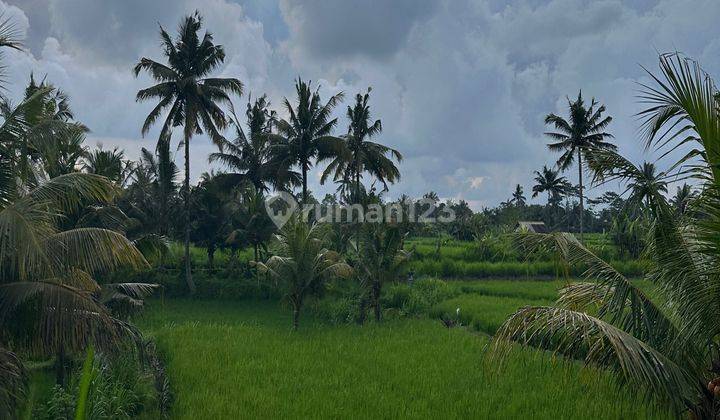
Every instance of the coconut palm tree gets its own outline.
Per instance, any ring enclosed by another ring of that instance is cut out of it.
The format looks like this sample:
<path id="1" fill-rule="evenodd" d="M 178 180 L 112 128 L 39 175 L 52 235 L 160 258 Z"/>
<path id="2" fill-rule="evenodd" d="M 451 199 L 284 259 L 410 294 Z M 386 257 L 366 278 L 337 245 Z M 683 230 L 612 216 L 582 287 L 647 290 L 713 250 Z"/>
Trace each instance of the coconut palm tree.
<path id="1" fill-rule="evenodd" d="M 235 228 L 229 235 L 227 241 L 232 244 L 238 244 L 249 243 L 253 248 L 255 261 L 260 260 L 260 248 L 266 250 L 266 244 L 272 237 L 277 228 L 268 215 L 265 205 L 265 199 L 262 193 L 254 190 L 244 192 L 240 205 L 235 209 L 233 216 L 233 224 Z"/>
<path id="2" fill-rule="evenodd" d="M 16 22 L 9 17 L 5 17 L 3 12 L 0 15 L 0 87 L 2 87 L 6 81 L 6 65 L 2 62 L 4 59 L 2 50 L 6 49 L 23 50 L 23 41 L 22 37 L 23 33 L 18 26 Z"/>
<path id="3" fill-rule="evenodd" d="M 25 98 L 16 106 L 0 95 L 0 118 L 2 122 L 0 129 L 0 158 L 13 167 L 21 182 L 35 185 L 38 181 L 35 175 L 46 175 L 50 173 L 61 172 L 61 166 L 75 162 L 81 151 L 82 134 L 87 130 L 82 124 L 70 121 L 66 111 L 57 111 L 58 106 L 54 98 L 58 90 L 48 84 L 40 86 L 28 87 Z"/>
<path id="4" fill-rule="evenodd" d="M 268 192 L 271 186 L 278 190 L 284 190 L 291 186 L 297 186 L 301 184 L 300 175 L 296 172 L 281 167 L 274 155 L 274 142 L 276 138 L 269 135 L 276 120 L 276 113 L 268 109 L 270 104 L 264 94 L 253 103 L 248 101 L 246 113 L 247 135 L 235 115 L 230 122 L 236 130 L 236 138 L 232 141 L 222 139 L 218 144 L 219 151 L 211 154 L 208 158 L 210 162 L 218 161 L 230 169 L 237 172 L 218 174 L 226 184 L 237 187 L 249 182 L 258 192 Z"/>
<path id="5" fill-rule="evenodd" d="M 64 92 L 48 83 L 44 79 L 38 84 L 31 73 L 31 80 L 25 91 L 25 98 L 28 99 L 39 93 L 37 104 L 24 110 L 24 118 L 32 128 L 26 136 L 28 150 L 31 155 L 31 160 L 39 161 L 41 169 L 50 177 L 77 171 L 80 165 L 80 160 L 87 156 L 87 148 L 83 145 L 88 128 L 84 125 L 74 120 L 74 114 L 70 107 L 69 97 Z"/>
<path id="6" fill-rule="evenodd" d="M 122 234 L 108 229 L 87 227 L 65 230 L 61 229 L 61 221 L 92 203 L 109 204 L 116 194 L 116 187 L 105 178 L 94 174 L 72 173 L 52 178 L 33 188 L 18 187 L 15 175 L 6 170 L 0 178 L 0 248 L 0 258 L 3 262 L 0 272 L 0 330 L 3 337 L 12 337 L 15 345 L 26 347 L 30 352 L 45 355 L 56 355 L 59 382 L 65 379 L 67 354 L 81 350 L 91 343 L 101 347 L 112 346 L 122 337 L 133 333 L 126 324 L 117 321 L 99 299 L 101 292 L 110 288 L 124 288 L 140 293 L 148 291 L 154 286 L 133 284 L 100 286 L 94 279 L 94 275 L 108 272 L 122 266 L 134 268 L 146 267 L 147 263 L 138 249 Z"/>
<path id="7" fill-rule="evenodd" d="M 526 199 L 524 195 L 523 187 L 519 184 L 517 184 L 515 190 L 512 195 L 512 201 L 516 206 L 521 207 L 525 206 L 526 202 Z"/>
<path id="8" fill-rule="evenodd" d="M 384 223 L 369 223 L 364 225 L 362 240 L 362 252 L 359 257 L 360 261 L 358 265 L 361 281 L 369 291 L 370 300 L 373 306 L 376 322 L 382 319 L 381 297 L 383 285 L 397 280 L 409 261 L 411 254 L 403 249 L 403 235 L 399 227 L 395 225 L 392 226 Z M 364 307 L 361 307 L 360 320 L 364 319 Z"/>
<path id="9" fill-rule="evenodd" d="M 402 162 L 402 155 L 396 150 L 369 140 L 382 132 L 382 125 L 380 119 L 376 120 L 371 124 L 371 116 L 369 104 L 370 87 L 364 95 L 357 94 L 354 106 L 347 106 L 347 116 L 350 122 L 347 135 L 343 136 L 342 148 L 340 152 L 328 157 L 331 161 L 325 170 L 321 178 L 323 184 L 331 175 L 336 182 L 343 180 L 352 180 L 354 187 L 355 202 L 359 202 L 360 196 L 362 174 L 366 172 L 381 182 L 387 191 L 387 182 L 394 183 L 400 179 L 400 173 L 392 159 Z"/>
<path id="10" fill-rule="evenodd" d="M 103 176 L 111 180 L 121 187 L 126 185 L 129 178 L 132 174 L 132 163 L 125 159 L 125 155 L 124 151 L 115 146 L 112 150 L 104 149 L 101 144 L 94 150 L 88 152 L 83 166 L 86 172 Z"/>
<path id="11" fill-rule="evenodd" d="M 653 163 L 645 162 L 640 166 L 636 166 L 624 157 L 613 151 L 600 149 L 591 151 L 587 163 L 594 173 L 593 183 L 604 183 L 617 180 L 627 180 L 625 191 L 621 195 L 629 193 L 625 205 L 629 210 L 636 209 L 643 205 L 652 207 L 654 202 L 665 201 L 663 194 L 667 194 L 667 173 L 658 171 Z"/>
<path id="12" fill-rule="evenodd" d="M 207 253 L 208 261 L 208 268 L 212 270 L 214 265 L 214 255 L 217 249 L 224 245 L 231 228 L 232 201 L 236 198 L 233 190 L 227 190 L 218 179 L 217 175 L 204 173 L 198 185 L 191 190 L 191 213 L 193 217 L 191 236 L 193 242 L 205 248 Z"/>
<path id="13" fill-rule="evenodd" d="M 217 144 L 224 138 L 219 132 L 227 126 L 227 118 L 220 105 L 231 103 L 229 94 L 242 95 L 243 84 L 235 78 L 217 78 L 208 76 L 224 61 L 225 55 L 223 47 L 214 43 L 213 36 L 207 31 L 201 38 L 199 33 L 202 27 L 202 19 L 198 12 L 185 18 L 181 23 L 175 40 L 160 26 L 160 35 L 167 64 L 143 57 L 134 68 L 135 75 L 145 71 L 158 83 L 137 93 L 136 101 L 159 100 L 147 117 L 142 128 L 142 134 L 146 135 L 151 127 L 163 113 L 167 113 L 160 132 L 159 141 L 169 141 L 171 132 L 174 127 L 183 127 L 183 141 L 185 160 L 185 176 L 183 189 L 185 226 L 185 275 L 187 284 L 191 294 L 196 290 L 192 280 L 189 250 L 190 234 L 189 203 L 190 179 L 190 158 L 189 145 L 192 135 L 205 133 Z"/>
<path id="14" fill-rule="evenodd" d="M 27 381 L 27 373 L 21 361 L 16 354 L 4 348 L 0 347 L 0 378 L 0 415 L 4 418 L 11 418 L 15 415 L 16 408 L 24 398 L 25 394 L 25 385 Z"/>
<path id="15" fill-rule="evenodd" d="M 160 188 L 158 178 L 158 156 L 142 147 L 140 154 L 140 159 L 135 163 L 131 181 L 118 200 L 118 206 L 126 215 L 134 220 L 130 230 L 147 233 L 157 233 L 161 235 L 167 235 L 167 228 L 170 215 L 164 210 L 169 208 L 170 195 L 164 195 Z"/>
<path id="16" fill-rule="evenodd" d="M 551 125 L 558 131 L 544 133 L 555 141 L 547 145 L 550 151 L 563 153 L 557 161 L 558 168 L 563 171 L 567 170 L 577 158 L 579 187 L 580 237 L 582 242 L 584 226 L 583 220 L 584 216 L 583 173 L 582 158 L 586 156 L 589 149 L 596 149 L 617 150 L 616 146 L 606 141 L 612 138 L 611 134 L 604 132 L 612 120 L 611 116 L 603 117 L 605 106 L 597 103 L 593 97 L 590 104 L 587 108 L 580 92 L 576 101 L 568 100 L 569 120 L 554 114 L 548 114 L 545 119 L 545 124 Z"/>
<path id="17" fill-rule="evenodd" d="M 611 369 L 644 394 L 666 402 L 680 414 L 689 409 L 693 418 L 717 418 L 720 395 L 720 352 L 717 345 L 720 334 L 720 320 L 717 316 L 720 260 L 720 192 L 713 162 L 716 157 L 710 149 L 718 143 L 716 127 L 720 127 L 713 98 L 717 93 L 712 82 L 697 64 L 676 55 L 664 55 L 660 58 L 661 76 L 653 76 L 658 86 L 646 86 L 642 98 L 656 98 L 642 114 L 646 119 L 647 134 L 652 144 L 657 144 L 657 133 L 685 124 L 684 134 L 658 146 L 672 148 L 682 143 L 697 141 L 700 148 L 693 156 L 700 160 L 688 174 L 704 182 L 702 194 L 697 200 L 697 211 L 690 217 L 678 219 L 662 192 L 663 185 L 648 167 L 639 168 L 607 151 L 593 155 L 595 169 L 601 171 L 604 177 L 618 179 L 633 185 L 629 191 L 649 206 L 651 223 L 646 253 L 651 262 L 646 276 L 654 285 L 658 300 L 653 299 L 570 235 L 564 234 L 529 234 L 519 239 L 525 251 L 554 249 L 569 263 L 585 266 L 584 276 L 588 282 L 569 285 L 560 291 L 559 307 L 524 307 L 510 317 L 499 330 L 495 338 L 495 354 L 502 354 L 510 341 L 551 350 L 566 357 L 584 359 L 586 364 Z"/>
<path id="18" fill-rule="evenodd" d="M 536 184 L 532 187 L 533 194 L 532 195 L 533 198 L 537 197 L 540 193 L 547 193 L 548 197 L 548 204 L 558 203 L 563 195 L 567 194 L 571 191 L 572 187 L 570 183 L 564 177 L 559 175 L 559 171 L 549 168 L 545 165 L 540 171 L 535 171 L 535 180 Z"/>
<path id="19" fill-rule="evenodd" d="M 672 206 L 674 207 L 676 211 L 679 216 L 685 215 L 691 202 L 695 199 L 697 194 L 693 191 L 691 186 L 684 182 L 683 185 L 677 187 L 676 192 L 671 201 Z"/>
<path id="20" fill-rule="evenodd" d="M 338 253 L 326 249 L 323 244 L 324 238 L 317 225 L 309 225 L 301 220 L 300 215 L 295 215 L 284 227 L 280 234 L 276 235 L 278 242 L 278 252 L 264 263 L 260 262 L 254 262 L 260 273 L 267 273 L 281 285 L 286 291 L 286 298 L 293 310 L 293 329 L 297 330 L 302 307 L 312 292 L 320 289 L 325 281 L 334 277 L 346 277 L 350 275 L 352 270 L 346 263 L 342 262 Z"/>
<path id="21" fill-rule="evenodd" d="M 68 125 L 67 129 L 63 130 L 63 132 L 49 138 L 50 141 L 35 142 L 33 146 L 37 153 L 43 169 L 50 178 L 73 172 L 78 171 L 84 158 L 88 158 L 88 152 L 87 148 L 84 144 L 86 130 L 80 126 L 74 125 Z"/>
<path id="22" fill-rule="evenodd" d="M 169 229 L 169 223 L 172 217 L 171 210 L 176 197 L 177 189 L 176 179 L 179 171 L 170 153 L 170 141 L 159 142 L 154 153 L 144 148 L 141 149 L 141 155 L 139 160 L 135 165 L 133 173 L 133 182 L 127 189 L 123 197 L 133 213 L 143 221 L 142 226 L 145 232 L 156 232 L 162 235 L 168 235 Z"/>
<path id="23" fill-rule="evenodd" d="M 650 77 L 655 81 L 655 86 L 641 84 L 644 88 L 641 100 L 649 105 L 647 109 L 637 115 L 642 118 L 646 145 L 655 147 L 664 153 L 662 157 L 683 146 L 696 145 L 673 165 L 672 169 L 681 168 L 677 175 L 703 175 L 703 180 L 711 179 L 715 184 L 720 184 L 720 124 L 717 89 L 712 78 L 708 77 L 698 63 L 685 57 L 678 53 L 662 54 L 659 60 L 661 75 L 657 76 L 645 69 Z M 700 159 L 701 165 L 685 164 L 696 159 Z"/>
<path id="24" fill-rule="evenodd" d="M 323 105 L 319 93 L 319 88 L 312 92 L 311 82 L 305 82 L 298 78 L 295 85 L 297 97 L 295 108 L 286 97 L 284 101 L 284 106 L 289 116 L 287 120 L 281 119 L 276 122 L 277 132 L 275 154 L 282 167 L 288 168 L 296 165 L 300 166 L 302 182 L 302 195 L 304 203 L 308 199 L 307 186 L 307 174 L 312 165 L 312 159 L 316 158 L 327 159 L 340 153 L 342 142 L 340 138 L 330 135 L 337 124 L 337 118 L 331 119 L 333 109 L 343 98 L 343 92 L 335 94 Z"/>
<path id="25" fill-rule="evenodd" d="M 50 84 L 44 79 L 38 84 L 35 80 L 31 72 L 29 83 L 25 90 L 25 98 L 29 98 L 38 91 L 49 89 L 50 95 L 43 95 L 43 100 L 41 105 L 33 109 L 27 114 L 29 119 L 34 120 L 33 123 L 37 124 L 44 119 L 57 121 L 70 122 L 74 119 L 74 114 L 70 107 L 69 101 L 69 97 L 66 93 Z"/>

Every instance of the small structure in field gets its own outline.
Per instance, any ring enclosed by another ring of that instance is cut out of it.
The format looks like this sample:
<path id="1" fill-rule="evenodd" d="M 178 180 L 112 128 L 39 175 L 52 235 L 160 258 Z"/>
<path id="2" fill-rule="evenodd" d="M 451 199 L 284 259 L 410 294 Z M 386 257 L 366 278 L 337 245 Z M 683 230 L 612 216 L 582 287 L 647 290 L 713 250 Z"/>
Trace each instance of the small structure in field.
<path id="1" fill-rule="evenodd" d="M 516 226 L 516 232 L 523 232 L 525 231 L 535 233 L 549 233 L 550 231 L 544 223 L 540 221 L 519 221 Z"/>

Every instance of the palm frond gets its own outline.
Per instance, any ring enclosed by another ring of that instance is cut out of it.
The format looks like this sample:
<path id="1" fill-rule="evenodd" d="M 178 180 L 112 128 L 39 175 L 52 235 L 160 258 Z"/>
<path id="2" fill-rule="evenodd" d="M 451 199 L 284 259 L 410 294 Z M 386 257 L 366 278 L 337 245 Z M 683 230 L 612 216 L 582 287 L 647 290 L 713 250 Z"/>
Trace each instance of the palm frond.
<path id="1" fill-rule="evenodd" d="M 78 228 L 57 233 L 47 238 L 46 243 L 47 254 L 60 268 L 68 265 L 91 273 L 108 272 L 123 267 L 129 267 L 135 269 L 146 268 L 148 264 L 141 252 L 123 235 L 117 232 L 100 228 Z"/>
<path id="2" fill-rule="evenodd" d="M 22 363 L 16 354 L 0 346 L 0 417 L 7 418 L 11 418 L 16 414 L 16 410 L 20 403 L 25 398 L 25 389 L 28 377 L 25 369 Z"/>
<path id="3" fill-rule="evenodd" d="M 609 323 L 584 313 L 560 308 L 544 307 L 524 307 L 513 314 L 500 328 L 494 338 L 492 355 L 496 357 L 505 355 L 511 347 L 508 343 L 515 342 L 551 351 L 573 359 L 581 359 L 588 365 L 612 369 L 620 373 L 626 381 L 637 386 L 641 394 L 649 397 L 653 396 L 671 403 L 678 409 L 685 409 L 688 402 L 694 401 L 702 391 L 695 377 L 651 346 Z"/>
<path id="4" fill-rule="evenodd" d="M 597 302 L 602 308 L 601 315 L 609 317 L 610 321 L 617 324 L 637 337 L 663 350 L 663 345 L 668 345 L 677 335 L 674 325 L 660 309 L 647 297 L 645 293 L 634 285 L 610 265 L 599 258 L 580 243 L 573 235 L 566 233 L 553 233 L 549 234 L 531 233 L 522 233 L 514 236 L 523 251 L 530 254 L 543 250 L 550 250 L 560 255 L 568 264 L 585 267 L 582 277 L 599 285 L 606 292 L 602 300 Z"/>

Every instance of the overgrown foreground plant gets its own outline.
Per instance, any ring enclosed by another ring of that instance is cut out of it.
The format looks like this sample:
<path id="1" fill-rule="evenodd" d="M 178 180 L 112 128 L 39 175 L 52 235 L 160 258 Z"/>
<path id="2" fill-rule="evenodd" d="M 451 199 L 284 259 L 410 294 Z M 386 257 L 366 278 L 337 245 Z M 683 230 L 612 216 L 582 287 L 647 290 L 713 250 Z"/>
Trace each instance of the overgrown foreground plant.
<path id="1" fill-rule="evenodd" d="M 285 296 L 293 311 L 293 329 L 297 330 L 302 307 L 306 300 L 313 292 L 317 292 L 330 277 L 348 277 L 352 271 L 351 267 L 342 261 L 339 254 L 326 248 L 324 242 L 324 235 L 316 224 L 310 225 L 304 221 L 296 213 L 277 236 L 278 246 L 277 253 L 265 262 L 254 262 L 260 274 L 269 274 L 285 292 Z"/>
<path id="2" fill-rule="evenodd" d="M 108 179 L 97 175 L 74 173 L 58 176 L 35 185 L 19 183 L 10 166 L 0 160 L 0 346 L 40 357 L 55 356 L 58 382 L 65 382 L 70 357 L 81 352 L 91 344 L 102 350 L 112 351 L 121 342 L 138 337 L 132 326 L 118 317 L 110 308 L 124 308 L 141 304 L 141 298 L 154 289 L 155 285 L 132 283 L 100 285 L 95 279 L 96 275 L 108 272 L 122 266 L 136 268 L 147 266 L 147 262 L 139 250 L 122 234 L 112 230 L 93 227 L 69 228 L 64 225 L 74 214 L 87 206 L 109 204 L 117 189 Z M 0 418 L 6 413 L 11 417 L 20 390 L 18 378 L 22 372 L 15 357 L 3 352 L 0 376 Z"/>
<path id="3" fill-rule="evenodd" d="M 720 161 L 720 120 L 718 116 L 717 88 L 697 64 L 677 55 L 663 55 L 660 60 L 663 79 L 654 77 L 658 87 L 647 87 L 642 97 L 651 107 L 640 115 L 644 117 L 649 143 L 674 148 L 681 144 L 697 147 L 675 166 L 693 159 L 693 166 L 679 173 L 702 180 L 703 188 L 688 217 L 679 221 L 654 178 L 645 176 L 644 171 L 613 152 L 592 151 L 591 167 L 598 173 L 601 180 L 623 179 L 635 195 L 639 190 L 651 214 L 646 253 L 652 262 L 646 277 L 656 285 L 651 294 L 647 294 L 591 252 L 572 236 L 564 233 L 522 235 L 519 239 L 525 251 L 552 250 L 559 253 L 567 263 L 585 266 L 584 278 L 589 282 L 571 284 L 561 290 L 557 307 L 525 307 L 513 314 L 497 332 L 491 354 L 496 357 L 502 354 L 515 342 L 552 351 L 563 356 L 617 372 L 622 380 L 633 385 L 649 398 L 666 402 L 680 413 L 687 411 L 700 418 L 716 418 L 720 413 L 720 316 L 720 177 L 717 173 Z"/>

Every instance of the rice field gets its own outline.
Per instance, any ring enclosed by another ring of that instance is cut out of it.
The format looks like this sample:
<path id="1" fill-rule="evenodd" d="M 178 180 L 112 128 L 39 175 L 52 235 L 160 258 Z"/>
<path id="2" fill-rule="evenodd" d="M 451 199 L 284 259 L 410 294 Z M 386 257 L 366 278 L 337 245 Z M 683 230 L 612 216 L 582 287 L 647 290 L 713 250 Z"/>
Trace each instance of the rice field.
<path id="1" fill-rule="evenodd" d="M 408 239 L 404 247 L 413 253 L 413 260 L 410 265 L 417 274 L 452 279 L 470 278 L 479 279 L 506 278 L 531 279 L 544 278 L 548 279 L 562 277 L 564 269 L 555 262 L 547 258 L 536 260 L 527 260 L 524 255 L 519 254 L 509 239 L 500 237 L 482 246 L 476 241 L 462 241 L 451 239 L 444 239 L 438 250 L 436 238 L 421 238 Z M 616 269 L 627 276 L 636 277 L 643 275 L 646 262 L 639 260 L 623 260 L 608 237 L 602 234 L 588 234 L 586 245 L 597 255 L 610 263 Z M 572 275 L 577 276 L 583 272 L 584 268 L 579 266 L 571 268 Z"/>
<path id="2" fill-rule="evenodd" d="M 273 302 L 234 302 L 171 300 L 148 302 L 148 311 L 137 321 L 144 331 L 155 337 L 166 360 L 175 398 L 171 417 L 179 419 L 216 418 L 595 418 L 664 418 L 670 416 L 620 388 L 609 375 L 571 363 L 551 359 L 547 354 L 519 348 L 512 351 L 503 369 L 492 368 L 484 360 L 488 337 L 464 328 L 447 329 L 438 320 L 427 317 L 391 319 L 380 324 L 354 325 L 331 325 L 308 314 L 303 318 L 299 332 L 290 332 L 290 311 Z M 549 302 L 557 285 L 552 282 L 452 282 L 463 293 L 437 305 L 432 312 L 461 306 L 461 313 L 481 331 L 491 333 L 507 315 L 520 306 L 537 302 Z"/>

